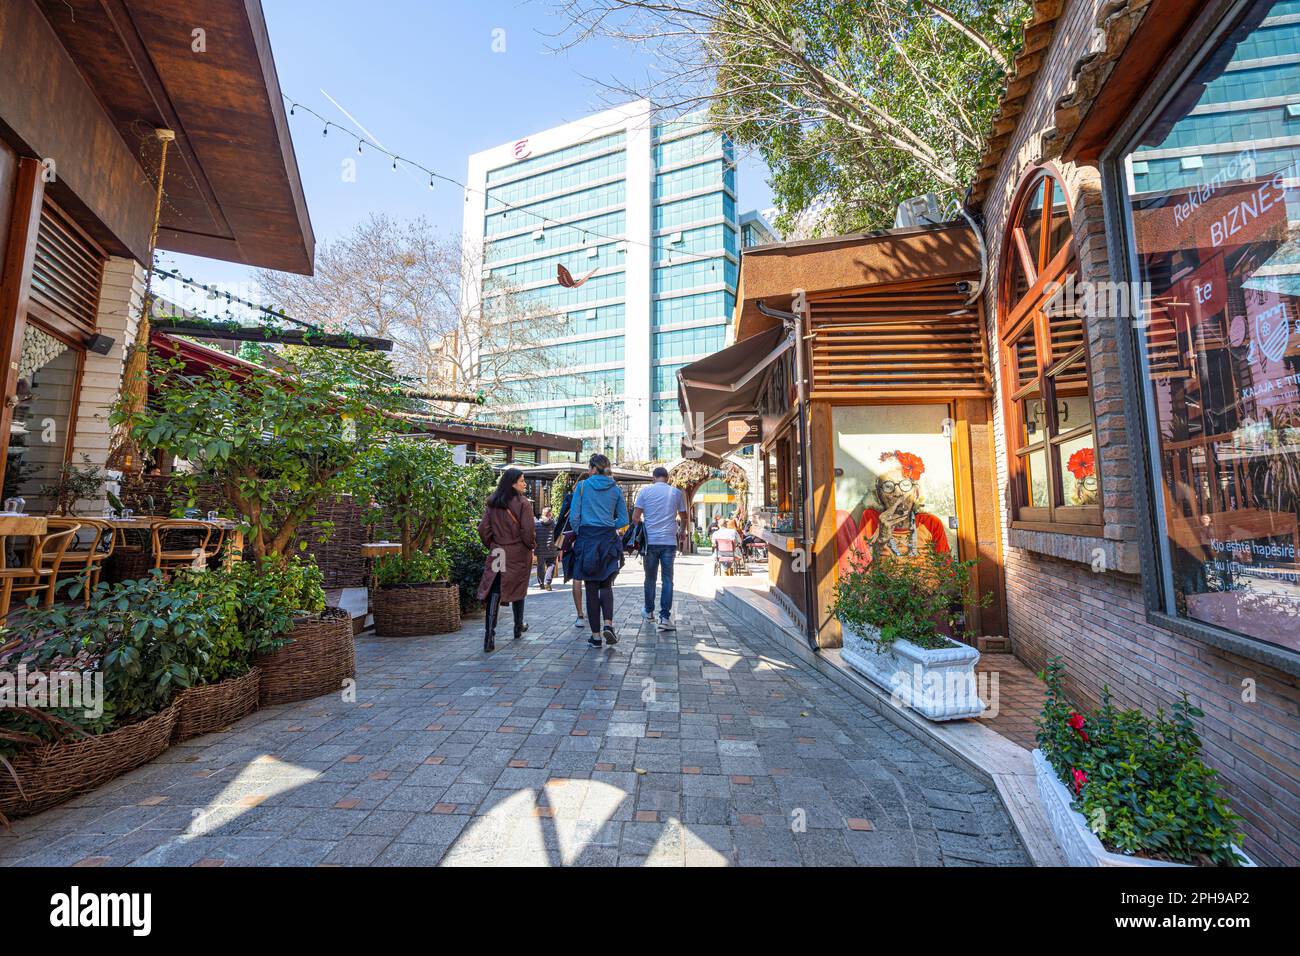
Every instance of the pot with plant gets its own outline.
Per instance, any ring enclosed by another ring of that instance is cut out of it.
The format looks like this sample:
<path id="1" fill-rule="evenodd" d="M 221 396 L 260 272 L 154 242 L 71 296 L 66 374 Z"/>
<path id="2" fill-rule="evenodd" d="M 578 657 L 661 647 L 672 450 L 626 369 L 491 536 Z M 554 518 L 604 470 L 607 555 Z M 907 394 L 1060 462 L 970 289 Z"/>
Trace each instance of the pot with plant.
<path id="1" fill-rule="evenodd" d="M 259 626 L 246 619 L 245 627 L 263 627 L 266 637 L 253 662 L 259 670 L 259 703 L 263 706 L 286 703 L 339 692 L 345 681 L 355 677 L 355 655 L 352 620 L 345 610 L 327 606 L 322 574 L 314 561 L 304 558 L 295 558 L 282 562 L 264 558 L 260 566 L 239 570 L 258 580 L 258 586 L 265 589 L 266 603 L 262 609 L 254 609 L 253 618 L 263 621 Z"/>
<path id="2" fill-rule="evenodd" d="M 366 454 L 371 441 L 390 427 L 385 395 L 371 387 L 363 366 L 378 360 L 362 353 L 295 347 L 277 351 L 277 368 L 246 368 L 237 375 L 218 367 L 193 376 L 176 356 L 158 356 L 150 366 L 150 399 L 143 408 L 124 401 L 114 411 L 113 422 L 123 427 L 144 455 L 161 450 L 194 466 L 171 477 L 171 488 L 191 507 L 205 486 L 216 485 L 240 517 L 251 573 L 266 577 L 272 586 L 288 589 L 282 599 L 293 621 L 280 649 L 258 656 L 262 705 L 335 692 L 353 672 L 352 624 L 346 612 L 326 608 L 319 572 L 310 558 L 298 554 L 307 547 L 298 535 L 324 500 L 347 490 L 353 469 Z"/>
<path id="3" fill-rule="evenodd" d="M 974 668 L 980 656 L 975 648 L 948 635 L 955 634 L 965 608 L 987 603 L 988 597 L 976 599 L 971 580 L 974 561 L 960 561 L 929 546 L 912 556 L 897 556 L 884 549 L 872 557 L 863 556 L 839 576 L 832 610 L 841 624 L 843 639 L 841 654 L 846 664 L 889 692 L 895 701 L 934 721 L 980 716 L 986 707 L 978 695 Z"/>
<path id="4" fill-rule="evenodd" d="M 95 588 L 88 609 L 79 602 L 24 610 L 20 628 L 0 636 L 0 668 L 11 681 L 35 671 L 57 676 L 63 694 L 28 708 L 0 708 L 0 817 L 34 814 L 96 787 L 158 756 L 168 748 L 180 712 L 174 697 L 193 683 L 194 677 L 210 654 L 210 640 L 221 624 L 221 609 L 196 590 L 172 586 L 156 573 L 144 579 Z"/>
<path id="5" fill-rule="evenodd" d="M 82 454 L 82 466 L 66 463 L 59 469 L 54 483 L 44 485 L 40 493 L 51 500 L 54 509 L 53 513 L 60 516 L 72 516 L 79 501 L 97 499 L 103 492 L 109 475 L 93 463 L 88 455 Z"/>
<path id="6" fill-rule="evenodd" d="M 379 559 L 376 565 L 374 579 L 375 585 L 372 599 L 375 634 L 381 637 L 405 637 L 451 633 L 460 627 L 459 587 L 450 578 L 450 567 L 448 557 L 439 551 L 432 554 L 416 551 L 409 558 L 399 554 L 388 555 Z"/>
<path id="7" fill-rule="evenodd" d="M 237 562 L 224 567 L 176 572 L 170 585 L 171 589 L 192 591 L 216 610 L 203 655 L 195 662 L 193 683 L 177 695 L 178 716 L 173 739 L 178 742 L 223 729 L 258 709 L 261 670 L 253 664 L 259 654 L 268 655 L 287 643 L 285 636 L 293 628 L 293 609 L 276 575 L 259 573 L 251 563 Z"/>
<path id="8" fill-rule="evenodd" d="M 1039 795 L 1066 862 L 1073 866 L 1254 866 L 1241 848 L 1240 820 L 1219 793 L 1217 773 L 1201 760 L 1201 743 L 1193 721 L 1204 713 L 1190 704 L 1185 694 L 1167 712 L 1159 710 L 1153 719 L 1140 710 L 1116 708 L 1108 688 L 1104 688 L 1100 707 L 1085 710 L 1071 703 L 1063 689 L 1064 667 L 1059 658 L 1052 658 L 1041 676 L 1047 688 L 1037 727 L 1038 748 L 1033 752 Z"/>
<path id="9" fill-rule="evenodd" d="M 449 445 L 438 441 L 402 438 L 389 441 L 372 449 L 354 471 L 357 498 L 371 502 L 365 520 L 368 525 L 395 528 L 402 552 L 380 558 L 375 567 L 371 600 L 376 634 L 385 638 L 441 634 L 460 628 L 460 589 L 452 577 L 450 541 L 472 522 L 482 477 L 480 467 L 457 465 Z"/>

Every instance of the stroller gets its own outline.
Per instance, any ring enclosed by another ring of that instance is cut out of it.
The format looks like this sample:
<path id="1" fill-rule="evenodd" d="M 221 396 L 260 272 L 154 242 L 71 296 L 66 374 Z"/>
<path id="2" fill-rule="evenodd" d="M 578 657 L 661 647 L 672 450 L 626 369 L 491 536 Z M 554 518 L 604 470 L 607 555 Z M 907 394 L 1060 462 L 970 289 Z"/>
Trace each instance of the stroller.
<path id="1" fill-rule="evenodd" d="M 714 544 L 714 575 L 721 573 L 728 575 L 748 574 L 748 570 L 745 560 L 742 546 L 738 547 L 736 542 L 726 539 L 719 539 Z"/>

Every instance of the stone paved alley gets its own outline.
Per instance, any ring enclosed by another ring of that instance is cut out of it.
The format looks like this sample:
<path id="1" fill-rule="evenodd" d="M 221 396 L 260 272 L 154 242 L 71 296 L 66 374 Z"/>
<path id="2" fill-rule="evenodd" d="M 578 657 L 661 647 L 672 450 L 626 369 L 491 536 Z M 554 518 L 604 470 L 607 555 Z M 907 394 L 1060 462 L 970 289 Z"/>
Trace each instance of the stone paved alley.
<path id="1" fill-rule="evenodd" d="M 0 865 L 917 865 L 1026 864 L 1026 856 L 998 799 L 982 784 L 775 646 L 730 626 L 711 594 L 707 559 L 679 559 L 678 631 L 666 634 L 640 625 L 640 564 L 630 561 L 615 590 L 621 643 L 594 651 L 576 627 L 568 589 L 528 596 L 530 631 L 521 642 L 500 637 L 495 655 L 481 653 L 481 621 L 468 621 L 458 634 L 418 639 L 358 639 L 356 702 L 324 698 L 259 711 L 228 730 L 174 747 L 159 760 L 82 798 L 25 821 L 0 836 Z"/>

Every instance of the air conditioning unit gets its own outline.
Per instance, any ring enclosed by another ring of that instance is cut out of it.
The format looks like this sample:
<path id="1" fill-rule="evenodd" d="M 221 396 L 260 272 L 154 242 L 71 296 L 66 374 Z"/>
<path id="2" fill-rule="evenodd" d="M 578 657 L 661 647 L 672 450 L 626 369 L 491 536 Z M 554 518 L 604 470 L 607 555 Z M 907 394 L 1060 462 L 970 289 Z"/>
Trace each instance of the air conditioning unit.
<path id="1" fill-rule="evenodd" d="M 897 206 L 894 228 L 903 228 L 939 224 L 945 220 L 938 196 L 934 193 L 929 193 L 905 200 Z"/>

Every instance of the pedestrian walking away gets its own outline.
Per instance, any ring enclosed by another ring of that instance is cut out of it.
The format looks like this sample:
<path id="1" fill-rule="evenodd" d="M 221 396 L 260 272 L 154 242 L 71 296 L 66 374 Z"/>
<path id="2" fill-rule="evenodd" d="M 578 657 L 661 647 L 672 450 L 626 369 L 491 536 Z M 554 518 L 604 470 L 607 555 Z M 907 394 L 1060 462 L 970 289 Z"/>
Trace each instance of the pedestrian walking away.
<path id="1" fill-rule="evenodd" d="M 541 519 L 537 521 L 535 526 L 536 534 L 535 557 L 538 586 L 544 590 L 550 590 L 557 555 L 556 546 L 556 523 L 552 515 L 552 509 L 548 507 L 542 509 Z"/>
<path id="2" fill-rule="evenodd" d="M 609 475 L 611 461 L 601 453 L 590 457 L 588 477 L 575 490 L 568 521 L 575 533 L 573 544 L 573 577 L 584 582 L 586 594 L 586 612 L 591 635 L 587 641 L 594 647 L 617 644 L 618 639 L 613 623 L 613 583 L 622 565 L 623 551 L 620 533 L 630 522 L 622 491 Z"/>
<path id="3" fill-rule="evenodd" d="M 587 625 L 584 610 L 583 582 L 572 576 L 570 555 L 576 535 L 569 522 L 574 491 L 588 476 L 584 473 L 578 476 L 575 482 L 575 489 L 571 489 L 565 494 L 556 523 L 556 531 L 557 545 L 559 550 L 556 558 L 557 572 L 562 573 L 565 583 L 571 583 L 572 597 L 576 612 L 575 628 L 582 629 Z"/>
<path id="4" fill-rule="evenodd" d="M 533 566 L 533 549 L 536 543 L 535 519 L 532 507 L 523 493 L 526 483 L 523 472 L 516 468 L 507 468 L 502 475 L 494 492 L 489 498 L 478 528 L 478 534 L 487 552 L 477 595 L 485 604 L 484 652 L 495 651 L 495 632 L 499 608 L 504 602 L 511 605 L 514 621 L 514 638 L 519 639 L 527 629 L 524 619 L 524 603 Z"/>
<path id="5" fill-rule="evenodd" d="M 669 472 L 661 466 L 653 470 L 654 482 L 641 490 L 636 500 L 632 516 L 633 523 L 643 523 L 645 531 L 644 568 L 644 599 L 643 620 L 654 621 L 656 584 L 660 571 L 663 579 L 659 610 L 659 630 L 675 630 L 672 618 L 674 563 L 679 543 L 685 534 L 688 515 L 684 493 L 668 482 Z"/>

